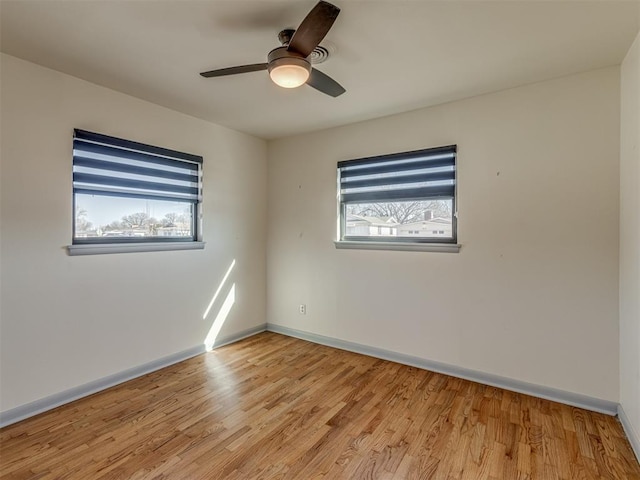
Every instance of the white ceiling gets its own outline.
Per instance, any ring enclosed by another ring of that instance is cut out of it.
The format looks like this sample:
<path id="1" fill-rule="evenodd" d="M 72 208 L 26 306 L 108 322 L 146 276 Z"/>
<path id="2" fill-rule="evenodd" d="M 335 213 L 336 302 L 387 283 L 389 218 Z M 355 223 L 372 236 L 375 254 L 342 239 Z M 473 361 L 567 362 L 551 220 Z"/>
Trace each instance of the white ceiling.
<path id="1" fill-rule="evenodd" d="M 197 74 L 204 70 L 265 61 L 269 50 L 279 45 L 276 34 L 285 27 L 296 27 L 317 1 L 311 0 L 83 0 L 0 0 L 1 51 L 188 114 L 265 138 L 275 138 L 355 122 L 529 83 L 620 63 L 638 31 L 640 22 L 640 0 L 622 1 L 511 1 L 331 0 L 343 10 L 322 45 L 335 52 L 332 57 L 318 68 L 341 83 L 348 92 L 337 98 L 328 97 L 307 86 L 289 91 L 273 85 L 265 71 L 223 78 L 203 79 Z"/>

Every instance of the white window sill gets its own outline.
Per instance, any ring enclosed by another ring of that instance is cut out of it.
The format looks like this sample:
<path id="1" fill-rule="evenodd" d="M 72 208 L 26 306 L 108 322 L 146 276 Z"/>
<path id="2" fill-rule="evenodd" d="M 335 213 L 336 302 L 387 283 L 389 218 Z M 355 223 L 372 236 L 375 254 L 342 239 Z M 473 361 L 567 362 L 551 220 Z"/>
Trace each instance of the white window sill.
<path id="1" fill-rule="evenodd" d="M 334 241 L 335 248 L 340 249 L 382 250 L 409 251 L 443 252 L 441 253 L 458 253 L 462 245 L 458 244 L 430 243 L 412 243 L 390 242 L 348 241 Z"/>
<path id="2" fill-rule="evenodd" d="M 109 254 L 121 253 L 165 251 L 204 249 L 205 242 L 157 242 L 153 243 L 140 243 L 86 244 L 70 245 L 67 247 L 69 256 L 86 255 Z"/>

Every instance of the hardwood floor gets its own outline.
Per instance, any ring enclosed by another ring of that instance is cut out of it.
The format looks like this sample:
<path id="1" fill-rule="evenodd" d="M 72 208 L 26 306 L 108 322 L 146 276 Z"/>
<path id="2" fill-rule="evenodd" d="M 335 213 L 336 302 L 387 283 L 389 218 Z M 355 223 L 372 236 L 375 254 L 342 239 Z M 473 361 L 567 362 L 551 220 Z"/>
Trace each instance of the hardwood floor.
<path id="1" fill-rule="evenodd" d="M 293 479 L 475 479 L 640 479 L 640 468 L 616 418 L 447 376 L 318 345 L 271 333 L 263 333 L 129 382 L 0 430 L 0 478 L 5 479 Z"/>

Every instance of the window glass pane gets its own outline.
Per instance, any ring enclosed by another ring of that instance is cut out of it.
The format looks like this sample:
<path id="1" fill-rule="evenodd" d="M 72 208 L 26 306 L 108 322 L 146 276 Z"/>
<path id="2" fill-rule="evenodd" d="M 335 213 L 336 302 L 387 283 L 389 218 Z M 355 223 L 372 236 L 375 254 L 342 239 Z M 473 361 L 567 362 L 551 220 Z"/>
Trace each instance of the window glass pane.
<path id="1" fill-rule="evenodd" d="M 346 212 L 344 237 L 405 237 L 434 239 L 453 239 L 453 203 L 451 199 L 432 200 L 406 201 L 367 203 L 350 203 L 345 205 Z"/>
<path id="2" fill-rule="evenodd" d="M 76 205 L 74 238 L 80 239 L 101 238 L 156 238 L 163 237 L 185 238 L 193 237 L 193 204 L 189 202 L 184 202 L 148 199 L 128 198 L 98 195 L 76 194 L 75 199 Z"/>

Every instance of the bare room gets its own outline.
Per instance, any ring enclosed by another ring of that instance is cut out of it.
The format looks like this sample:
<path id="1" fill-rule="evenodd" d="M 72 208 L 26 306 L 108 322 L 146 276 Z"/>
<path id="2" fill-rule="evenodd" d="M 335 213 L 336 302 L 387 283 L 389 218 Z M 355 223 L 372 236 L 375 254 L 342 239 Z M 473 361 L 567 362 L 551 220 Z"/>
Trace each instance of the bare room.
<path id="1" fill-rule="evenodd" d="M 640 0 L 0 0 L 0 479 L 438 479 L 509 480 L 640 479 Z"/>

